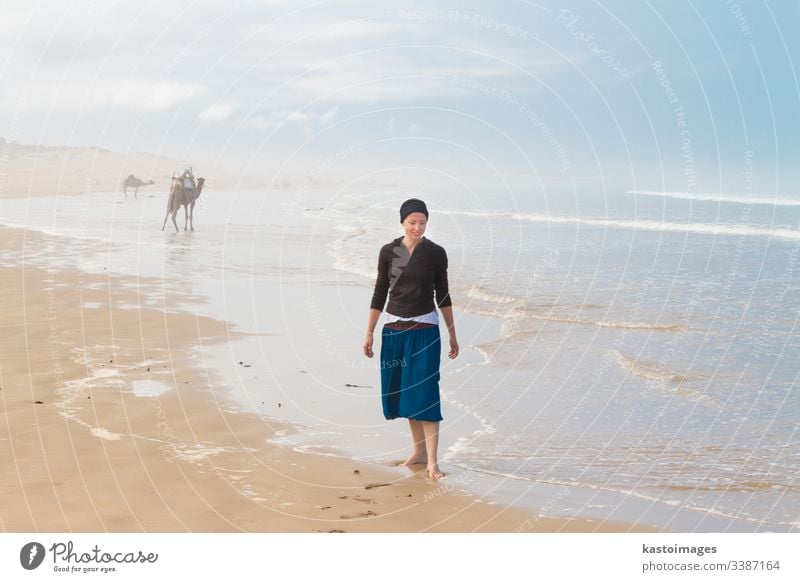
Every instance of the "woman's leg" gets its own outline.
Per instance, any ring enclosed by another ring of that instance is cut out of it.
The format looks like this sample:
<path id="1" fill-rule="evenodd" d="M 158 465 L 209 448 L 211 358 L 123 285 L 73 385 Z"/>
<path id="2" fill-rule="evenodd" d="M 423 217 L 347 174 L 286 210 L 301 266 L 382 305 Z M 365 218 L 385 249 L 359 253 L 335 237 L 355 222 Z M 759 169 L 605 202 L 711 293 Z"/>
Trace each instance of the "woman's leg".
<path id="1" fill-rule="evenodd" d="M 438 463 L 439 421 L 421 421 L 424 434 L 425 444 L 427 455 L 427 467 L 430 478 L 436 480 L 441 478 L 445 475 L 439 470 Z"/>
<path id="2" fill-rule="evenodd" d="M 427 464 L 426 447 L 426 436 L 423 427 L 423 423 L 420 421 L 409 419 L 409 423 L 411 431 L 413 443 L 413 448 L 412 453 L 408 460 L 403 464 L 407 466 L 417 464 Z"/>

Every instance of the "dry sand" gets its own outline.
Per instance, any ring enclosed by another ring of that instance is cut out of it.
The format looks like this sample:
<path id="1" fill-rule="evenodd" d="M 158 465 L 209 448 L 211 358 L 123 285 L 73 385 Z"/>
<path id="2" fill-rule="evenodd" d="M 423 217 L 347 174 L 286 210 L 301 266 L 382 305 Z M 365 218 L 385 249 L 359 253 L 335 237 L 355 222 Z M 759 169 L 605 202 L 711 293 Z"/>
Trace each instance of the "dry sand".
<path id="1" fill-rule="evenodd" d="M 158 296 L 162 309 L 146 307 L 143 294 L 162 288 L 157 280 L 116 276 L 95 276 L 76 271 L 14 266 L 0 269 L 0 306 L 4 328 L 0 345 L 0 530 L 10 532 L 230 532 L 315 532 L 630 531 L 628 525 L 541 518 L 527 510 L 488 503 L 462 491 L 446 479 L 431 483 L 423 472 L 301 453 L 268 442 L 271 437 L 294 428 L 233 410 L 213 389 L 220 380 L 204 366 L 195 347 L 227 341 L 236 332 L 225 323 L 174 310 L 179 298 L 162 290 Z M 37 193 L 81 192 L 96 174 L 118 178 L 119 168 L 97 173 L 97 160 L 61 149 L 54 152 L 49 173 L 41 171 L 43 161 L 32 158 L 6 158 L 0 168 L 0 191 L 9 196 L 30 195 L 33 171 Z M 0 249 L 39 249 L 45 241 L 43 234 L 0 227 Z M 141 396 L 133 388 L 169 387 L 164 393 Z M 70 175 L 55 170 L 67 157 L 84 161 L 71 163 Z"/>

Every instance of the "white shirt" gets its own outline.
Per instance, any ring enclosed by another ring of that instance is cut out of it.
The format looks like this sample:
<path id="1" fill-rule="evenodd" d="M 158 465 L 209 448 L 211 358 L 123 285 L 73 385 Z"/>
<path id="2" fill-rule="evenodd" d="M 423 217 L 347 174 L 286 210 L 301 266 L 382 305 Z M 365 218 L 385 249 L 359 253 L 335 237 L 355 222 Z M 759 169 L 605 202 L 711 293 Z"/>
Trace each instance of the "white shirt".
<path id="1" fill-rule="evenodd" d="M 413 321 L 423 323 L 438 325 L 439 321 L 438 311 L 434 309 L 432 312 L 409 318 L 404 318 L 385 312 L 384 323 L 386 324 L 398 321 Z"/>

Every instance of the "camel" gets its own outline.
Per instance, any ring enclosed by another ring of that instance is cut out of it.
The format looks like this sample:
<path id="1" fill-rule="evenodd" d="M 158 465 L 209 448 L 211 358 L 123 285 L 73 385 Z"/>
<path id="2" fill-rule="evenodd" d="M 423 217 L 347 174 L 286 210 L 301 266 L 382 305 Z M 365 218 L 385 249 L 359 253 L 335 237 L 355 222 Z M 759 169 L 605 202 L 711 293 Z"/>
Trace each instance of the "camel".
<path id="1" fill-rule="evenodd" d="M 124 194 L 127 198 L 127 189 L 130 187 L 134 188 L 134 194 L 135 198 L 138 198 L 138 191 L 139 187 L 141 187 L 155 184 L 155 182 L 151 180 L 147 182 L 142 181 L 133 175 L 129 175 L 122 183 L 123 191 Z"/>
<path id="2" fill-rule="evenodd" d="M 166 213 L 162 227 L 164 231 L 167 220 L 170 214 L 177 233 L 179 230 L 176 220 L 176 216 L 181 206 L 183 206 L 185 211 L 185 225 L 184 230 L 187 231 L 187 224 L 192 231 L 194 230 L 192 221 L 195 202 L 200 195 L 203 188 L 205 179 L 203 177 L 198 178 L 196 188 L 186 187 L 188 179 L 188 184 L 190 187 L 193 181 L 193 177 L 187 171 L 182 178 L 173 178 L 173 183 L 169 197 Z"/>

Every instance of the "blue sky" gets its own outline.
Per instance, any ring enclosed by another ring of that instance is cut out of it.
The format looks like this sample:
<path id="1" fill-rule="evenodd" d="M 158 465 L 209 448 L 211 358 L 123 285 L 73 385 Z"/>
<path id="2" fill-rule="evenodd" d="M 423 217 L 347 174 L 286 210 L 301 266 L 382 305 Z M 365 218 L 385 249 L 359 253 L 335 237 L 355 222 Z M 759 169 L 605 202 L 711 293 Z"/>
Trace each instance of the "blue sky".
<path id="1" fill-rule="evenodd" d="M 800 2 L 714 1 L 501 2 L 249 1 L 144 2 L 144 1 L 3 2 L 0 26 L 0 137 L 19 142 L 103 147 L 120 151 L 148 151 L 188 160 L 219 160 L 253 175 L 303 175 L 447 185 L 474 183 L 493 187 L 502 182 L 569 188 L 577 184 L 687 192 L 726 192 L 799 195 L 800 76 Z"/>

